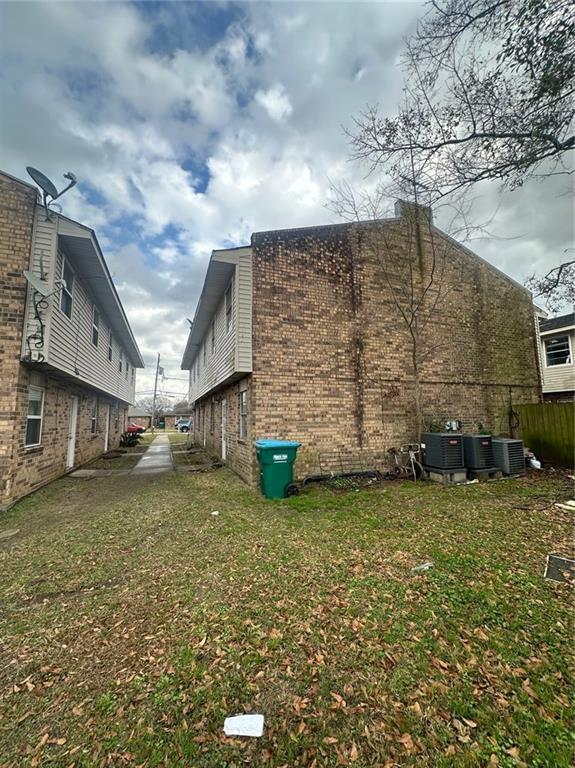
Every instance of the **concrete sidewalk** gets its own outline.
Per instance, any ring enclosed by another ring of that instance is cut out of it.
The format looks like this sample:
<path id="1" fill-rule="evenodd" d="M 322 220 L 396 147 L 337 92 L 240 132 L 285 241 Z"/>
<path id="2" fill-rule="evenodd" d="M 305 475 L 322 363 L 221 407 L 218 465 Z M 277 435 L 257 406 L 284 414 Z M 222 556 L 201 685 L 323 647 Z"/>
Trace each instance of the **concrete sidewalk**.
<path id="1" fill-rule="evenodd" d="M 165 435 L 160 435 L 155 438 L 150 446 L 131 472 L 132 475 L 139 474 L 157 473 L 170 471 L 174 468 L 171 454 L 169 438 Z"/>

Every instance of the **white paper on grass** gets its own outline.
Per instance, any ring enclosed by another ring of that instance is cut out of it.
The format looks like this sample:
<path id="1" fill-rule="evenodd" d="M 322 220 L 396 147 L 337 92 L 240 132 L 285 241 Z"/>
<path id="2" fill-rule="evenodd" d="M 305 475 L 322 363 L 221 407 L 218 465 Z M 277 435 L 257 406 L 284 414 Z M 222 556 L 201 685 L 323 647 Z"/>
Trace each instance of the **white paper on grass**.
<path id="1" fill-rule="evenodd" d="M 261 737 L 263 733 L 264 720 L 264 716 L 260 714 L 246 714 L 226 718 L 224 724 L 224 733 L 229 736 L 242 736 Z"/>

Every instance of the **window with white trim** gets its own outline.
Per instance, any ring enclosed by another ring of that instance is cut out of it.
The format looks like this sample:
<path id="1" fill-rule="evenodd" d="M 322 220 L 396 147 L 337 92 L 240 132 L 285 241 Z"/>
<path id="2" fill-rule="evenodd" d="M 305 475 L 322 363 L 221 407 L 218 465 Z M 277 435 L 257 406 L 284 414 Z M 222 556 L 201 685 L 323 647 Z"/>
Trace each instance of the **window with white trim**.
<path id="1" fill-rule="evenodd" d="M 71 318 L 72 314 L 73 292 L 74 274 L 66 258 L 63 256 L 62 265 L 61 285 L 60 296 L 60 310 L 70 318 Z"/>
<path id="2" fill-rule="evenodd" d="M 558 365 L 570 364 L 572 360 L 570 342 L 569 336 L 567 334 L 563 335 L 544 339 L 547 367 Z"/>
<path id="3" fill-rule="evenodd" d="M 111 331 L 110 330 L 109 336 L 108 355 L 108 359 L 111 363 L 112 360 L 113 354 L 113 336 Z"/>
<path id="4" fill-rule="evenodd" d="M 100 315 L 99 311 L 95 305 L 93 307 L 92 334 L 92 344 L 97 347 L 98 346 L 99 330 L 100 319 Z"/>
<path id="5" fill-rule="evenodd" d="M 226 291 L 225 296 L 225 303 L 226 325 L 226 331 L 230 330 L 232 323 L 233 296 L 233 280 L 231 281 Z"/>
<path id="6" fill-rule="evenodd" d="M 38 446 L 41 442 L 44 396 L 44 390 L 40 387 L 30 386 L 28 393 L 28 401 L 26 427 L 25 444 L 26 447 Z"/>
<path id="7" fill-rule="evenodd" d="M 247 394 L 247 389 L 239 392 L 239 439 L 247 439 L 248 423 Z"/>
<path id="8" fill-rule="evenodd" d="M 94 397 L 92 402 L 91 419 L 91 435 L 95 435 L 97 431 L 98 413 L 98 398 Z"/>

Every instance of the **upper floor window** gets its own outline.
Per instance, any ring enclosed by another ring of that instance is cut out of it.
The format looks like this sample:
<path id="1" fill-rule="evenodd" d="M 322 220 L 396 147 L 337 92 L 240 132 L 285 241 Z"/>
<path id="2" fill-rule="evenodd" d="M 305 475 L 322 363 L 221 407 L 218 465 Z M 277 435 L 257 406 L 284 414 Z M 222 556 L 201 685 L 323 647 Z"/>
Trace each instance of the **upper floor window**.
<path id="1" fill-rule="evenodd" d="M 545 339 L 545 343 L 546 365 L 549 366 L 569 364 L 572 360 L 569 335 L 564 335 Z"/>
<path id="2" fill-rule="evenodd" d="M 210 328 L 211 344 L 211 353 L 214 354 L 216 346 L 215 335 L 215 319 L 212 319 Z"/>
<path id="3" fill-rule="evenodd" d="M 109 336 L 108 355 L 108 359 L 111 363 L 112 360 L 113 352 L 113 336 L 111 330 Z"/>
<path id="4" fill-rule="evenodd" d="M 206 343 L 204 340 L 203 349 L 203 361 L 204 367 L 206 364 Z"/>
<path id="5" fill-rule="evenodd" d="M 123 353 L 121 349 L 119 352 L 119 372 L 121 373 L 123 369 Z"/>
<path id="6" fill-rule="evenodd" d="M 72 312 L 73 292 L 74 274 L 66 258 L 63 257 L 61 282 L 60 303 L 60 310 L 70 318 L 71 318 Z"/>
<path id="7" fill-rule="evenodd" d="M 98 346 L 99 330 L 100 318 L 100 314 L 98 310 L 94 304 L 93 310 L 92 333 L 92 344 L 97 347 Z"/>
<path id="8" fill-rule="evenodd" d="M 126 378 L 128 378 L 129 372 L 130 364 L 127 358 L 126 361 L 126 367 L 125 374 Z"/>
<path id="9" fill-rule="evenodd" d="M 232 323 L 233 292 L 233 280 L 228 287 L 225 294 L 225 303 L 226 325 L 226 330 L 229 331 L 231 327 Z"/>
<path id="10" fill-rule="evenodd" d="M 41 439 L 43 412 L 44 389 L 38 387 L 30 386 L 28 394 L 28 402 L 26 428 L 25 442 L 25 446 L 29 447 L 33 446 L 40 445 Z"/>

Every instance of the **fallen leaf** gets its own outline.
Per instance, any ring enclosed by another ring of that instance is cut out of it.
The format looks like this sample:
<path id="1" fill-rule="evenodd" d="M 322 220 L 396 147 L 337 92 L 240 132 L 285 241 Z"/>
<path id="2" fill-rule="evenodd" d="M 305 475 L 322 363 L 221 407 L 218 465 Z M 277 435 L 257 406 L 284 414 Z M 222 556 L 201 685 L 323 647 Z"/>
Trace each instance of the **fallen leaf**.
<path id="1" fill-rule="evenodd" d="M 406 733 L 399 737 L 398 741 L 403 745 L 408 752 L 411 752 L 414 748 L 414 743 L 412 738 L 410 734 Z"/>

